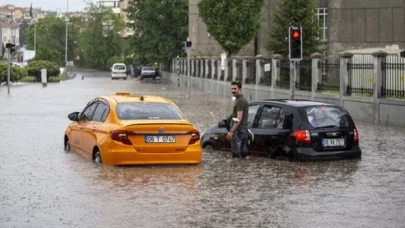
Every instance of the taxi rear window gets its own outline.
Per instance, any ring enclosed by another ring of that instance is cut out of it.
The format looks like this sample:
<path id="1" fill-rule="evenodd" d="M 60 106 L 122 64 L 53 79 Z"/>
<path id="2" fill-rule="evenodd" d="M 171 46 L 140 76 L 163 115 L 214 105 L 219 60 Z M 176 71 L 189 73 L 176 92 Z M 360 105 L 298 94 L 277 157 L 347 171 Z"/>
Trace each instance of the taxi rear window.
<path id="1" fill-rule="evenodd" d="M 162 119 L 167 120 L 180 120 L 184 119 L 180 111 L 174 106 L 170 104 L 164 103 L 121 103 L 117 105 L 116 110 L 118 118 L 122 120 L 158 120 Z"/>
<path id="2" fill-rule="evenodd" d="M 114 70 L 125 70 L 126 66 L 125 68 L 125 65 L 115 65 L 114 68 Z"/>
<path id="3" fill-rule="evenodd" d="M 339 127 L 350 127 L 354 124 L 348 112 L 336 106 L 314 106 L 312 107 L 306 107 L 301 110 L 302 114 L 304 115 L 306 120 L 311 124 L 311 126 L 315 128 L 330 127 L 334 126 Z"/>

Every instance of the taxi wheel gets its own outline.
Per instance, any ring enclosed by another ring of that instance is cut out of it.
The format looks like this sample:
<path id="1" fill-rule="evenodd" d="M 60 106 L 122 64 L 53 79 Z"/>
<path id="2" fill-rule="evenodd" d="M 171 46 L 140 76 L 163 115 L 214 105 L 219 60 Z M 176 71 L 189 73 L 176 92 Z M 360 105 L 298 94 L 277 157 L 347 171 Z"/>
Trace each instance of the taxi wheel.
<path id="1" fill-rule="evenodd" d="M 102 164 L 102 160 L 100 152 L 98 151 L 99 150 L 95 151 L 93 158 L 94 165 L 95 164 Z"/>
<path id="2" fill-rule="evenodd" d="M 212 145 L 206 145 L 203 149 L 204 152 L 210 152 L 208 153 L 214 152 L 214 149 Z"/>
<path id="3" fill-rule="evenodd" d="M 66 153 L 70 152 L 70 142 L 68 139 L 65 143 L 65 148 L 64 149 Z"/>

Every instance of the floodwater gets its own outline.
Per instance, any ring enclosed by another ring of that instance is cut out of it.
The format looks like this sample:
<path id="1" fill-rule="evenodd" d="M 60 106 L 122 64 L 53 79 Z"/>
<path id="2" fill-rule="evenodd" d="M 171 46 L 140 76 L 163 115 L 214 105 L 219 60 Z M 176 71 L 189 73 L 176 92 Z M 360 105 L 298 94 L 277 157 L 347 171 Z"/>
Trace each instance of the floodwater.
<path id="1" fill-rule="evenodd" d="M 7 96 L 7 87 L 0 87 L 0 227 L 180 227 L 384 227 L 404 227 L 405 197 L 405 129 L 357 122 L 363 154 L 362 160 L 353 160 L 318 162 L 296 162 L 278 161 L 260 157 L 253 157 L 249 160 L 232 160 L 228 152 L 204 152 L 202 164 L 197 166 L 136 166 L 118 167 L 96 166 L 91 161 L 76 153 L 65 153 L 63 149 L 63 134 L 69 122 L 67 115 L 72 112 L 81 110 L 89 100 L 99 95 L 111 94 L 117 91 L 128 91 L 138 94 L 156 94 L 165 96 L 177 103 L 189 119 L 201 132 L 214 125 L 231 111 L 231 99 L 192 91 L 190 100 L 186 99 L 187 90 L 167 83 L 141 82 L 135 79 L 112 81 L 107 73 L 93 72 L 82 72 L 76 78 L 59 83 L 50 83 L 45 89 L 39 83 L 11 87 L 11 94 Z"/>

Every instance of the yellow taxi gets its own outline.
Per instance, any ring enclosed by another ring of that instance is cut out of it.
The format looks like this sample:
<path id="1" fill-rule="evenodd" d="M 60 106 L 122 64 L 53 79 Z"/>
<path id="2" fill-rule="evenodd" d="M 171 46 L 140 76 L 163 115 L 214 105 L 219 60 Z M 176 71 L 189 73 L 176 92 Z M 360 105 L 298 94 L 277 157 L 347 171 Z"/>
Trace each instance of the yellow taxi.
<path id="1" fill-rule="evenodd" d="M 74 151 L 92 159 L 95 164 L 118 165 L 155 164 L 201 164 L 202 150 L 200 144 L 200 132 L 186 118 L 177 105 L 169 99 L 160 96 L 138 95 L 132 95 L 128 92 L 118 92 L 111 96 L 101 96 L 91 100 L 81 112 L 73 112 L 67 116 L 72 121 L 65 131 L 64 140 L 65 152 Z"/>

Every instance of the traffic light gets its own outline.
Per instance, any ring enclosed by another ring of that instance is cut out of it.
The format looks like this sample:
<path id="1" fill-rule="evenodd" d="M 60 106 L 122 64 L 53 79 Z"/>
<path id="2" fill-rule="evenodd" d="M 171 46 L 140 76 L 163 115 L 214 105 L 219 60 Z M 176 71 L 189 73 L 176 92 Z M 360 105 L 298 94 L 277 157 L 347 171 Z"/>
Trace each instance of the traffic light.
<path id="1" fill-rule="evenodd" d="M 192 42 L 191 41 L 188 41 L 187 40 L 186 45 L 188 48 L 192 47 Z"/>
<path id="2" fill-rule="evenodd" d="M 11 43 L 6 43 L 6 49 L 10 49 L 9 50 L 10 55 L 11 53 L 15 52 L 16 48 L 15 50 L 15 44 Z"/>
<path id="3" fill-rule="evenodd" d="M 302 37 L 302 29 L 297 27 L 290 27 L 289 30 L 289 56 L 290 60 L 302 60 L 302 54 L 303 56 L 302 49 L 302 44 L 303 46 Z"/>

